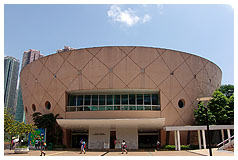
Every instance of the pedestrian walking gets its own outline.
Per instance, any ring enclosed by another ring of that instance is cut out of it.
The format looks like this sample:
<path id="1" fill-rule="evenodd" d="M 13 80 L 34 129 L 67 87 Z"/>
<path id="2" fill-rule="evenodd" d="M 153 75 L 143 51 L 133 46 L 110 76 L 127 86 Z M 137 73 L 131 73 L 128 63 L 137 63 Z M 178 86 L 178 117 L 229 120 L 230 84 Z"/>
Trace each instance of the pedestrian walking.
<path id="1" fill-rule="evenodd" d="M 13 149 L 14 145 L 14 137 L 12 137 L 10 145 L 10 150 Z"/>
<path id="2" fill-rule="evenodd" d="M 116 148 L 117 140 L 117 138 L 115 138 L 114 143 L 114 148 Z"/>
<path id="3" fill-rule="evenodd" d="M 39 140 L 37 138 L 35 141 L 35 149 L 38 150 L 39 148 Z"/>
<path id="4" fill-rule="evenodd" d="M 122 152 L 123 155 L 124 151 L 125 151 L 127 155 L 128 151 L 126 150 L 127 146 L 124 140 L 123 140 L 121 144 Z"/>
<path id="5" fill-rule="evenodd" d="M 80 154 L 82 154 L 83 151 L 84 153 L 85 154 L 86 154 L 85 147 L 86 149 L 86 144 L 84 140 L 83 142 L 83 138 L 80 142 L 81 146 L 81 150 Z"/>
<path id="6" fill-rule="evenodd" d="M 160 142 L 158 140 L 157 143 L 156 148 L 158 152 L 159 148 Z"/>
<path id="7" fill-rule="evenodd" d="M 40 142 L 41 154 L 40 156 L 42 156 L 43 153 L 45 157 L 46 154 L 45 151 L 46 146 L 46 142 L 42 141 Z"/>
<path id="8" fill-rule="evenodd" d="M 15 149 L 17 144 L 19 141 L 19 139 L 15 139 L 15 138 L 14 136 L 13 145 L 13 149 Z"/>

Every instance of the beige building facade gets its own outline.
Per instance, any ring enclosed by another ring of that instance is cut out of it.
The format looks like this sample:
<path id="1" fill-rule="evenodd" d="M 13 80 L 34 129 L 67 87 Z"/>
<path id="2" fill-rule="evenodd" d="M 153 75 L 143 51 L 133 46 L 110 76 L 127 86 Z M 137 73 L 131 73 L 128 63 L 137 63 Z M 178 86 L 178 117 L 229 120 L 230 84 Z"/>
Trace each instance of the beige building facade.
<path id="1" fill-rule="evenodd" d="M 93 149 L 120 148 L 119 143 L 124 139 L 127 143 L 129 149 L 133 149 L 153 147 L 158 139 L 162 144 L 174 144 L 173 132 L 167 132 L 162 129 L 166 126 L 174 126 L 195 125 L 193 113 L 198 103 L 196 99 L 202 97 L 211 96 L 214 90 L 220 87 L 222 75 L 221 69 L 211 61 L 195 55 L 179 51 L 159 48 L 127 46 L 113 46 L 111 47 L 99 47 L 69 50 L 43 57 L 29 64 L 22 70 L 20 75 L 24 108 L 26 115 L 26 121 L 31 123 L 32 119 L 31 115 L 35 112 L 59 114 L 61 119 L 56 120 L 63 129 L 64 133 L 64 144 L 68 147 L 78 147 L 80 139 L 85 139 L 88 143 L 88 148 Z M 181 132 L 181 143 L 186 144 L 189 138 L 193 134 L 186 132 Z"/>

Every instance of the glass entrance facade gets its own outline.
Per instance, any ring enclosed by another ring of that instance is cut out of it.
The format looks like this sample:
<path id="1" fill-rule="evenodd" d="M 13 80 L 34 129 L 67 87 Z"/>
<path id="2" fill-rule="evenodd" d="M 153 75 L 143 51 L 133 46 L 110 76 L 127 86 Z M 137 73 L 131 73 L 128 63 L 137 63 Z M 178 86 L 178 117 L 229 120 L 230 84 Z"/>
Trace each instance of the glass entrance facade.
<path id="1" fill-rule="evenodd" d="M 94 94 L 80 95 L 76 95 L 68 94 L 67 112 L 82 111 L 99 111 L 118 110 L 151 110 L 160 111 L 160 106 L 159 93 L 141 93 L 137 94 L 133 93 L 130 93 L 126 94 Z"/>

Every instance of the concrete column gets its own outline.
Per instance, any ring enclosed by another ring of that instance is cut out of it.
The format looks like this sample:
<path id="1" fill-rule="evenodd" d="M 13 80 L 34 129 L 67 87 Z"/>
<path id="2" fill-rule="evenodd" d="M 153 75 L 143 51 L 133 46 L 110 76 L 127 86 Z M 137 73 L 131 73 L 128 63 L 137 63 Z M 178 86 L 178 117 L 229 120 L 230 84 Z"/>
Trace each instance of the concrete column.
<path id="1" fill-rule="evenodd" d="M 231 137 L 230 130 L 231 129 L 227 129 L 227 134 L 229 139 Z M 230 139 L 229 142 L 231 141 Z"/>
<path id="2" fill-rule="evenodd" d="M 177 130 L 177 139 L 178 143 L 177 141 L 178 145 L 178 150 L 180 151 L 181 150 L 180 141 L 180 132 L 181 131 Z"/>
<path id="3" fill-rule="evenodd" d="M 177 143 L 177 135 L 176 131 L 174 131 L 174 135 L 175 145 L 175 150 L 178 150 Z"/>
<path id="4" fill-rule="evenodd" d="M 166 130 L 165 132 L 162 128 L 161 131 L 161 138 L 160 141 L 161 139 L 160 144 L 162 146 L 166 144 Z"/>
<path id="5" fill-rule="evenodd" d="M 64 138 L 63 139 L 63 143 L 67 148 L 71 147 L 71 131 L 67 129 L 63 128 L 62 131 L 63 129 L 63 134 Z"/>
<path id="6" fill-rule="evenodd" d="M 201 144 L 201 139 L 200 130 L 196 131 L 198 132 L 198 139 L 199 149 L 202 149 Z"/>
<path id="7" fill-rule="evenodd" d="M 221 131 L 222 141 L 226 140 L 224 138 L 224 130 L 222 128 Z"/>
<path id="8" fill-rule="evenodd" d="M 206 149 L 206 143 L 205 130 L 202 130 L 202 134 L 203 142 L 204 149 Z"/>

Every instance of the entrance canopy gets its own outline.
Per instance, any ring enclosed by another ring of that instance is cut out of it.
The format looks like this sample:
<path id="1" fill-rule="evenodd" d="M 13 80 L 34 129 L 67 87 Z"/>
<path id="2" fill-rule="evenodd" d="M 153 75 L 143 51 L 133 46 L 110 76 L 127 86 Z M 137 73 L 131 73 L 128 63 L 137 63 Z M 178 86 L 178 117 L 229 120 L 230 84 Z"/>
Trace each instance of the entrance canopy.
<path id="1" fill-rule="evenodd" d="M 126 128 L 131 127 L 129 128 L 148 129 L 160 129 L 164 126 L 165 118 L 135 118 L 131 119 L 57 119 L 57 123 L 62 127 L 68 129 L 88 129 L 91 127 L 97 127 L 113 128 L 111 129 L 118 128 Z"/>

